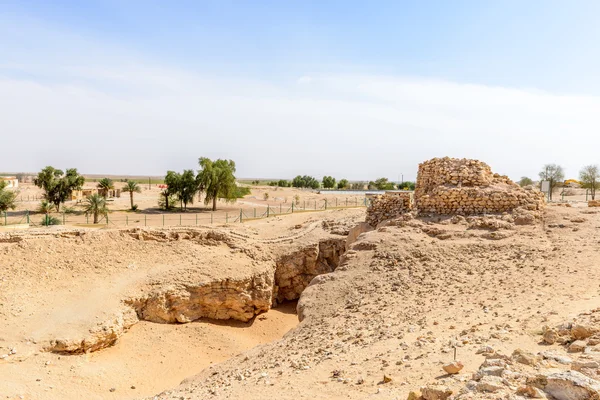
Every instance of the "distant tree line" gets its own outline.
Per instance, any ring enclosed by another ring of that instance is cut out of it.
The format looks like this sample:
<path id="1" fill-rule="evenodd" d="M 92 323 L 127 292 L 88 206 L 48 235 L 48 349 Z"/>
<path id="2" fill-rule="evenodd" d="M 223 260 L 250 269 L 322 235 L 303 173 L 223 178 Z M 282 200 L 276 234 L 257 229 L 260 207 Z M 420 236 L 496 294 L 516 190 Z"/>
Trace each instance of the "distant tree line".
<path id="1" fill-rule="evenodd" d="M 565 181 L 565 176 L 563 166 L 552 163 L 543 166 L 541 171 L 539 172 L 540 184 L 541 186 L 541 181 L 548 181 L 549 183 L 550 190 L 548 195 L 550 200 L 552 200 L 552 193 L 557 187 L 564 186 L 569 182 L 577 181 L 573 180 Z M 581 187 L 589 190 L 592 200 L 595 200 L 596 189 L 600 189 L 600 170 L 598 165 L 592 164 L 583 167 L 579 172 L 579 183 Z M 528 177 L 524 176 L 517 182 L 522 187 L 536 184 L 533 180 Z"/>

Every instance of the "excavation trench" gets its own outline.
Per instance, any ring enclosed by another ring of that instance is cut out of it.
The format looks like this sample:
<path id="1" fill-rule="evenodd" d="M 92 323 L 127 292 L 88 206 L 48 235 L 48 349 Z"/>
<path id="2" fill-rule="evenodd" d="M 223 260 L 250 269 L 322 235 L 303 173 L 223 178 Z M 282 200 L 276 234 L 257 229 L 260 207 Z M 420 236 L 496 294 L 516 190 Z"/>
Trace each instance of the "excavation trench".
<path id="1" fill-rule="evenodd" d="M 316 276 L 333 272 L 337 267 L 346 247 L 346 238 L 321 239 L 316 243 L 295 248 L 271 258 L 262 260 L 261 266 L 245 276 L 219 279 L 196 279 L 186 271 L 178 273 L 177 279 L 166 280 L 156 279 L 138 294 L 123 300 L 121 309 L 104 322 L 86 332 L 83 337 L 53 339 L 46 349 L 53 352 L 74 354 L 92 352 L 112 346 L 127 330 L 140 321 L 146 321 L 164 324 L 178 324 L 201 320 L 232 320 L 244 322 L 250 321 L 258 315 L 287 302 L 299 299 L 304 290 Z M 236 244 L 229 242 L 222 237 L 209 236 L 207 240 L 217 240 L 212 245 L 226 244 L 242 253 Z"/>

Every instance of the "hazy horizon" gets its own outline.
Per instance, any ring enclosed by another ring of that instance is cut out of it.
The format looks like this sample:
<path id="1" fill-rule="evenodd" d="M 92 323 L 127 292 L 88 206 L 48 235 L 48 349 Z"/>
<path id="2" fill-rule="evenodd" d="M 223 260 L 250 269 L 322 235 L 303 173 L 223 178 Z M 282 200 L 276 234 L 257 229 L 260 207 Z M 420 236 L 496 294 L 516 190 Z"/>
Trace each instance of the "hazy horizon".
<path id="1" fill-rule="evenodd" d="M 577 178 L 581 166 L 600 163 L 596 150 L 600 144 L 600 82 L 597 77 L 600 57 L 595 49 L 600 27 L 595 21 L 600 3 L 584 0 L 575 7 L 560 1 L 450 2 L 352 2 L 303 3 L 257 2 L 182 2 L 166 5 L 162 2 L 98 0 L 83 3 L 67 0 L 53 2 L 8 0 L 0 8 L 0 109 L 2 113 L 0 170 L 36 172 L 47 165 L 63 168 L 75 167 L 84 174 L 164 176 L 166 170 L 198 169 L 198 157 L 234 159 L 239 177 L 266 176 L 288 178 L 305 174 L 367 181 L 384 176 L 395 182 L 403 172 L 405 180 L 415 180 L 418 163 L 434 157 L 476 158 L 487 163 L 497 172 L 516 180 L 525 175 L 535 179 L 545 163 L 558 163 L 565 168 L 565 178 Z"/>

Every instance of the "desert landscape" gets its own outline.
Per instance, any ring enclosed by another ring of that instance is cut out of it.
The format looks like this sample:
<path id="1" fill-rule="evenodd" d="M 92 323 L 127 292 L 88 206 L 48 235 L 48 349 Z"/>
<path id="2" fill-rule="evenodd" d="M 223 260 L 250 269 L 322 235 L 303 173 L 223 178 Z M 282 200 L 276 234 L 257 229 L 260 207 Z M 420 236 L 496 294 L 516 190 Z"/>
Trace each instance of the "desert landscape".
<path id="1" fill-rule="evenodd" d="M 478 160 L 439 158 L 420 163 L 415 192 L 391 192 L 372 197 L 367 208 L 338 208 L 274 216 L 233 224 L 216 223 L 208 226 L 80 227 L 65 225 L 0 232 L 0 316 L 0 396 L 9 399 L 159 399 L 367 398 L 424 400 L 509 398 L 592 399 L 600 397 L 600 311 L 597 307 L 600 285 L 597 256 L 600 245 L 598 209 L 592 201 L 547 202 L 536 186 L 521 187 Z M 262 201 L 253 189 L 248 205 Z M 284 189 L 289 197 L 301 190 Z"/>

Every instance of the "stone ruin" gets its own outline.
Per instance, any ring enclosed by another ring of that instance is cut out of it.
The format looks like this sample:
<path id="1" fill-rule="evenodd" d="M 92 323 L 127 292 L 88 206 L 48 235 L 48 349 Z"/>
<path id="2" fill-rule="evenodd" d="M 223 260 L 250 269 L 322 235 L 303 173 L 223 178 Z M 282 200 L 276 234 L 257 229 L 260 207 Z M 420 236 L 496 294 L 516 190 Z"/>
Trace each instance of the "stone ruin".
<path id="1" fill-rule="evenodd" d="M 370 225 L 374 226 L 386 219 L 391 219 L 414 209 L 421 215 L 473 215 L 510 212 L 517 209 L 522 209 L 534 212 L 541 210 L 545 205 L 544 194 L 535 188 L 531 187 L 523 188 L 511 181 L 508 177 L 493 173 L 488 165 L 478 160 L 446 158 L 435 158 L 420 164 L 417 177 L 416 188 L 414 194 L 414 202 L 406 195 L 396 197 L 394 193 L 378 196 L 373 199 L 367 212 L 367 221 Z"/>

